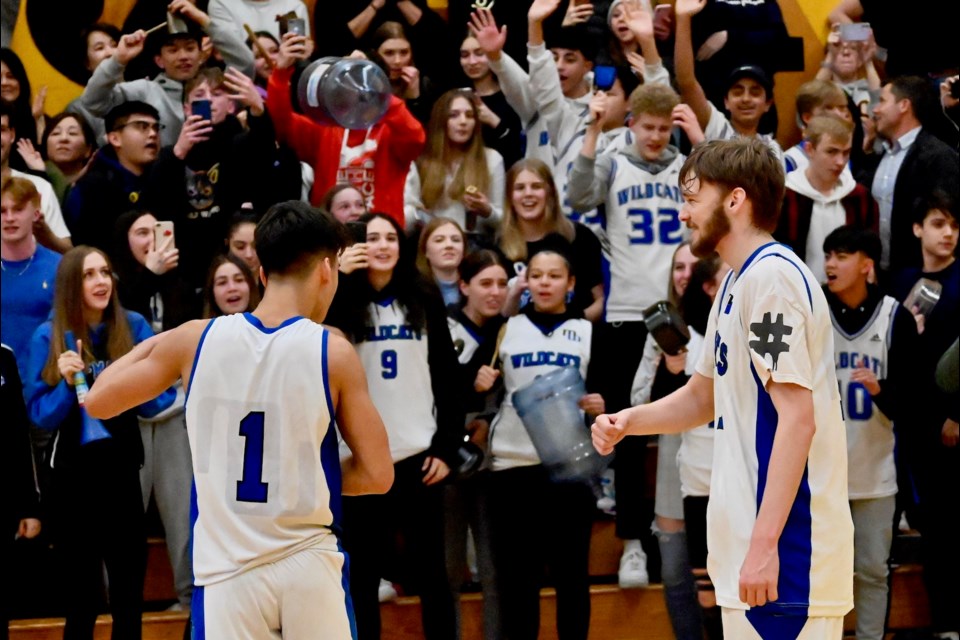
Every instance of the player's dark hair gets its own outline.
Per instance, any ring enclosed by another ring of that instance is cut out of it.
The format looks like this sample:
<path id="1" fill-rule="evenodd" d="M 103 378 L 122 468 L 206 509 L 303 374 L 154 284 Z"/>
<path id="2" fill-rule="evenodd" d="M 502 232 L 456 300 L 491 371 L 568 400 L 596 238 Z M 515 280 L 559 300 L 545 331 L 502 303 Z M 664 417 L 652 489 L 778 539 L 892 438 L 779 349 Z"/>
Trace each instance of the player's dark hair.
<path id="1" fill-rule="evenodd" d="M 875 232 L 852 225 L 844 225 L 833 230 L 825 239 L 823 243 L 823 250 L 825 255 L 832 253 L 862 253 L 879 265 L 882 252 L 882 245 L 879 237 Z"/>
<path id="2" fill-rule="evenodd" d="M 920 197 L 915 200 L 913 210 L 913 223 L 917 224 L 922 226 L 928 215 L 935 211 L 941 212 L 957 220 L 958 213 L 956 197 L 942 189 L 936 188 L 930 193 Z"/>
<path id="3" fill-rule="evenodd" d="M 461 281 L 468 283 L 481 272 L 491 266 L 499 266 L 507 272 L 507 267 L 503 259 L 499 253 L 488 249 L 479 249 L 466 255 L 459 266 L 459 270 Z"/>
<path id="4" fill-rule="evenodd" d="M 564 260 L 569 276 L 575 276 L 573 264 L 573 250 L 572 243 L 559 233 L 554 232 L 549 234 L 536 244 L 534 250 L 528 255 L 527 262 L 528 267 L 532 262 L 533 258 L 540 253 L 551 253 L 557 255 Z"/>
<path id="5" fill-rule="evenodd" d="M 290 275 L 309 269 L 316 259 L 326 256 L 335 256 L 348 245 L 349 239 L 346 228 L 331 215 L 299 200 L 292 200 L 273 205 L 266 213 L 255 229 L 255 240 L 257 252 L 262 267 L 267 275 Z"/>
<path id="6" fill-rule="evenodd" d="M 114 131 L 126 124 L 130 117 L 134 115 L 143 115 L 152 117 L 159 122 L 160 116 L 156 108 L 146 102 L 135 100 L 131 100 L 119 104 L 111 109 L 104 117 L 105 130 L 109 133 Z"/>
<path id="7" fill-rule="evenodd" d="M 752 222 L 755 227 L 770 233 L 776 229 L 781 210 L 785 187 L 785 176 L 782 162 L 764 140 L 755 137 L 745 137 L 732 140 L 712 140 L 698 145 L 686 160 L 680 170 L 679 183 L 681 190 L 695 180 L 699 180 L 701 184 L 708 183 L 721 188 L 724 198 L 737 187 L 743 189 L 752 206 Z"/>
<path id="8" fill-rule="evenodd" d="M 260 219 L 260 217 L 254 209 L 242 208 L 235 211 L 231 217 L 227 232 L 225 238 L 225 242 L 229 242 L 229 239 L 232 237 L 239 227 L 245 224 L 252 224 L 257 225 Z"/>

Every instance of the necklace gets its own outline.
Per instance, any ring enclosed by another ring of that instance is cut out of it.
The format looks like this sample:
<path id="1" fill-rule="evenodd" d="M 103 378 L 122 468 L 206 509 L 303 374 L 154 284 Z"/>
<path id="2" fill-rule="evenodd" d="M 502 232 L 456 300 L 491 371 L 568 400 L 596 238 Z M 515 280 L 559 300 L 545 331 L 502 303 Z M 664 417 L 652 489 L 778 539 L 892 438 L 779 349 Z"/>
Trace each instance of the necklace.
<path id="1" fill-rule="evenodd" d="M 13 275 L 22 276 L 31 266 L 33 261 L 36 254 L 36 250 L 30 257 L 27 261 L 27 264 L 18 272 Z M 7 268 L 5 262 L 0 258 L 0 270 L 6 272 Z"/>

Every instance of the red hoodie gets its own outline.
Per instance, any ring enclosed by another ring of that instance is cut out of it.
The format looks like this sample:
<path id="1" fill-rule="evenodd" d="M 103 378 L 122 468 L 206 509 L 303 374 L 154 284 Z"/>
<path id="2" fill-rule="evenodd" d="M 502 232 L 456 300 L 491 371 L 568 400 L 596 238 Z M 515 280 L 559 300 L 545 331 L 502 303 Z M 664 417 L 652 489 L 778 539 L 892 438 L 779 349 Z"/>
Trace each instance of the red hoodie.
<path id="1" fill-rule="evenodd" d="M 268 82 L 267 105 L 279 141 L 293 149 L 299 159 L 311 165 L 316 173 L 310 196 L 311 204 L 317 205 L 329 189 L 339 182 L 350 182 L 363 193 L 370 211 L 387 213 L 404 226 L 404 185 L 410 165 L 423 151 L 426 137 L 423 127 L 410 113 L 401 99 L 391 95 L 388 110 L 382 119 L 369 130 L 350 130 L 346 148 L 343 143 L 345 128 L 319 124 L 303 115 L 293 112 L 290 96 L 290 80 L 293 72 L 292 68 L 274 70 Z M 348 162 L 350 155 L 356 155 L 352 162 Z M 366 153 L 361 153 L 366 142 Z"/>

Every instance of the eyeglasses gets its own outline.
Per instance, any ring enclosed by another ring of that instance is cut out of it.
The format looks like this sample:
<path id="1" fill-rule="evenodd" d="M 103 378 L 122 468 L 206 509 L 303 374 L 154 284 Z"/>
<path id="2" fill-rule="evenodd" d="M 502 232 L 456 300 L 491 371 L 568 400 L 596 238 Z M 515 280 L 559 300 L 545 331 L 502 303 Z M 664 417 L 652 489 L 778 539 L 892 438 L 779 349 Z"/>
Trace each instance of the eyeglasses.
<path id="1" fill-rule="evenodd" d="M 151 131 L 158 134 L 165 127 L 161 123 L 138 120 L 135 121 L 130 121 L 116 127 L 115 131 L 121 130 L 127 127 L 131 126 L 141 133 L 145 133 Z"/>

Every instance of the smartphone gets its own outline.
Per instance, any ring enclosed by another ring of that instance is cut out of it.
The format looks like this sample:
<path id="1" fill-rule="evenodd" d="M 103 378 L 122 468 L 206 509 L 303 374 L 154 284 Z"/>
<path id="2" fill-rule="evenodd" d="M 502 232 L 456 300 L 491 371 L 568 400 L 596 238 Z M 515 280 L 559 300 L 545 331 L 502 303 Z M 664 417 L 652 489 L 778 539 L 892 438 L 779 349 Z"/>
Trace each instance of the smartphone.
<path id="1" fill-rule="evenodd" d="M 616 69 L 614 66 L 606 65 L 598 65 L 594 67 L 594 80 L 595 90 L 602 91 L 609 91 L 613 86 L 616 79 Z"/>
<path id="2" fill-rule="evenodd" d="M 869 23 L 852 23 L 850 24 L 842 24 L 840 27 L 840 37 L 841 41 L 850 42 L 859 42 L 866 41 L 870 38 L 871 31 Z"/>
<path id="3" fill-rule="evenodd" d="M 292 33 L 299 36 L 306 36 L 306 21 L 301 18 L 289 18 L 286 20 L 280 22 L 280 33 L 281 37 L 286 33 Z"/>
<path id="4" fill-rule="evenodd" d="M 355 243 L 362 243 L 366 242 L 367 234 L 367 227 L 366 223 L 357 221 L 346 222 L 346 226 Z"/>
<path id="5" fill-rule="evenodd" d="M 211 100 L 201 99 L 191 101 L 191 111 L 192 115 L 200 116 L 205 120 L 211 121 L 212 119 Z"/>
<path id="6" fill-rule="evenodd" d="M 155 249 L 159 248 L 163 243 L 168 241 L 169 243 L 168 249 L 172 249 L 175 248 L 174 230 L 174 223 L 171 221 L 156 221 L 154 229 L 154 245 Z"/>

